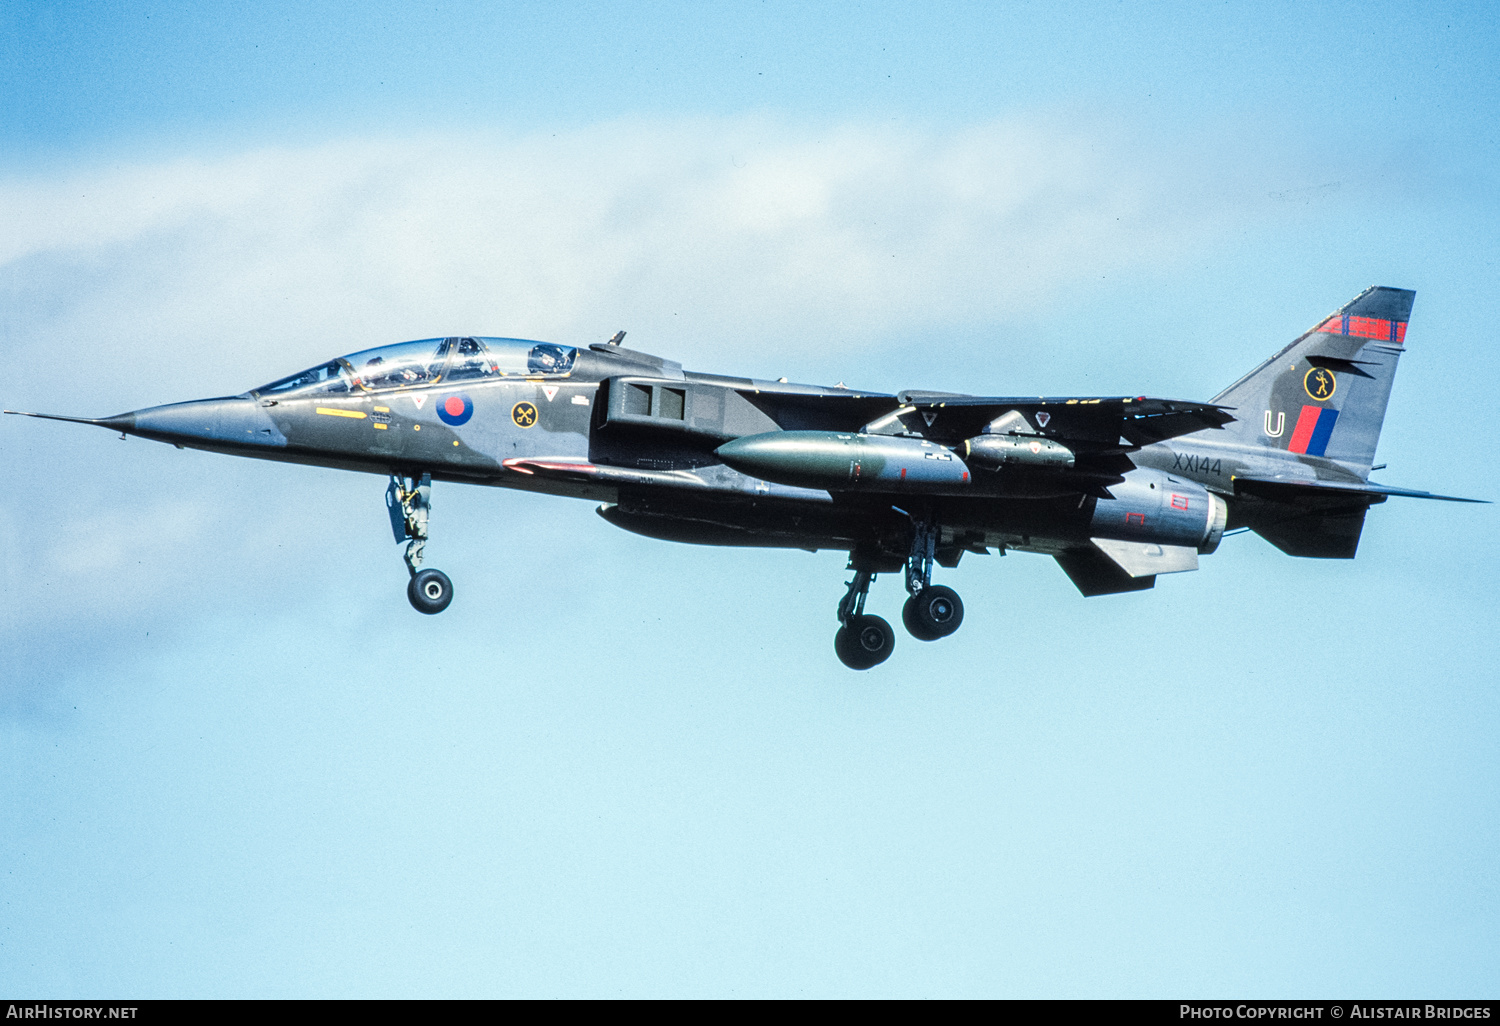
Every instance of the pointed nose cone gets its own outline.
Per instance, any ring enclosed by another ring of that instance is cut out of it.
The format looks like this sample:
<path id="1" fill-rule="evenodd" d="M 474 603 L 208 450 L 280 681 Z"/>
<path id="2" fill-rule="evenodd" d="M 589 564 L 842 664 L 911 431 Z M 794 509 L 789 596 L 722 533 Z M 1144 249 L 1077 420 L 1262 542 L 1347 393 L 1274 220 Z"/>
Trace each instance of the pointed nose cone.
<path id="1" fill-rule="evenodd" d="M 124 433 L 130 433 L 135 431 L 136 422 L 134 413 L 125 413 L 120 415 L 89 421 L 112 430 L 120 431 Z"/>
<path id="2" fill-rule="evenodd" d="M 149 408 L 97 422 L 112 427 L 119 421 L 119 430 L 155 440 L 191 447 L 217 449 L 285 447 L 288 441 L 266 411 L 254 399 L 235 397 L 193 401 Z"/>

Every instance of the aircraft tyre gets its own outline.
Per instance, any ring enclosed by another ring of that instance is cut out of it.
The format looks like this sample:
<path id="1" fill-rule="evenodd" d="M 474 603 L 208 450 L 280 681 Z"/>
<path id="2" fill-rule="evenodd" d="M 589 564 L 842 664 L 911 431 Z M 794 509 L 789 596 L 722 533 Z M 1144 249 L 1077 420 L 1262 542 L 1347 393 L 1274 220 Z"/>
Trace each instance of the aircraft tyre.
<path id="1" fill-rule="evenodd" d="M 962 623 L 964 613 L 962 601 L 953 589 L 939 585 L 928 587 L 908 599 L 903 608 L 902 617 L 905 627 L 912 636 L 923 641 L 934 641 L 954 633 Z"/>
<path id="2" fill-rule="evenodd" d="M 419 612 L 430 615 L 440 613 L 449 606 L 453 597 L 453 587 L 448 577 L 440 571 L 433 569 L 425 569 L 413 576 L 408 585 L 407 592 L 410 603 Z"/>
<path id="3" fill-rule="evenodd" d="M 839 629 L 835 637 L 835 651 L 842 663 L 854 670 L 866 670 L 885 661 L 893 652 L 895 644 L 895 632 L 883 618 L 871 615 L 858 615 L 850 618 L 845 626 Z"/>

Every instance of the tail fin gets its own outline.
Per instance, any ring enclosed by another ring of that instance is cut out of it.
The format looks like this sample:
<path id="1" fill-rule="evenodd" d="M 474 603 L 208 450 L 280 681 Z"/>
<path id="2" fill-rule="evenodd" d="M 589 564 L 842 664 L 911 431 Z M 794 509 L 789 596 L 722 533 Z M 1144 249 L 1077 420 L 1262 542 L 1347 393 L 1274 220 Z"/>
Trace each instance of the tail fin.
<path id="1" fill-rule="evenodd" d="M 1213 402 L 1233 408 L 1237 420 L 1223 429 L 1241 444 L 1262 446 L 1338 461 L 1366 479 L 1373 461 L 1415 294 L 1412 290 L 1372 286 L 1215 397 Z"/>

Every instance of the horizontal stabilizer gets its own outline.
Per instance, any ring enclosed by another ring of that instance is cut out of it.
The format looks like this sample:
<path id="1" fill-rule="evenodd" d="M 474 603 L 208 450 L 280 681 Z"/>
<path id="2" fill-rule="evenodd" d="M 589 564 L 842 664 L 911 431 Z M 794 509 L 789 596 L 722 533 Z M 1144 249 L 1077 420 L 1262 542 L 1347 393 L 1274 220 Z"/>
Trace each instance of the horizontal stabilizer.
<path id="1" fill-rule="evenodd" d="M 1269 477 L 1243 476 L 1234 478 L 1235 492 L 1275 501 L 1292 503 L 1315 499 L 1345 499 L 1356 501 L 1362 498 L 1369 504 L 1381 502 L 1388 496 L 1395 496 L 1472 503 L 1488 503 L 1488 501 L 1442 495 L 1416 490 L 1381 485 L 1371 482 L 1360 483 L 1356 482 L 1314 481 Z"/>
<path id="2" fill-rule="evenodd" d="M 1138 578 L 1164 573 L 1192 571 L 1199 569 L 1198 551 L 1192 547 L 1102 538 L 1091 538 L 1092 543 L 1131 577 Z"/>

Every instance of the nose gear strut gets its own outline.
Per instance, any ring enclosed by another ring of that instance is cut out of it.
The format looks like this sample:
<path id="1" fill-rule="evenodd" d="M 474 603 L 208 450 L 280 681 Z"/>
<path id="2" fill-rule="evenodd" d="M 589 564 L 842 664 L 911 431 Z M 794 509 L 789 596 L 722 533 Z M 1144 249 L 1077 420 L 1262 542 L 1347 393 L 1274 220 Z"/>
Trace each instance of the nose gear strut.
<path id="1" fill-rule="evenodd" d="M 404 557 L 411 578 L 407 588 L 407 595 L 412 606 L 422 613 L 435 614 L 447 608 L 453 597 L 453 587 L 446 575 L 435 569 L 420 569 L 428 535 L 431 483 L 430 473 L 417 478 L 393 474 L 385 496 L 393 532 L 396 542 L 406 542 Z"/>
<path id="2" fill-rule="evenodd" d="M 396 542 L 406 542 L 405 561 L 413 577 L 422 563 L 424 549 L 428 534 L 431 482 L 430 474 L 424 474 L 418 479 L 392 474 L 386 495 L 386 501 Z"/>

